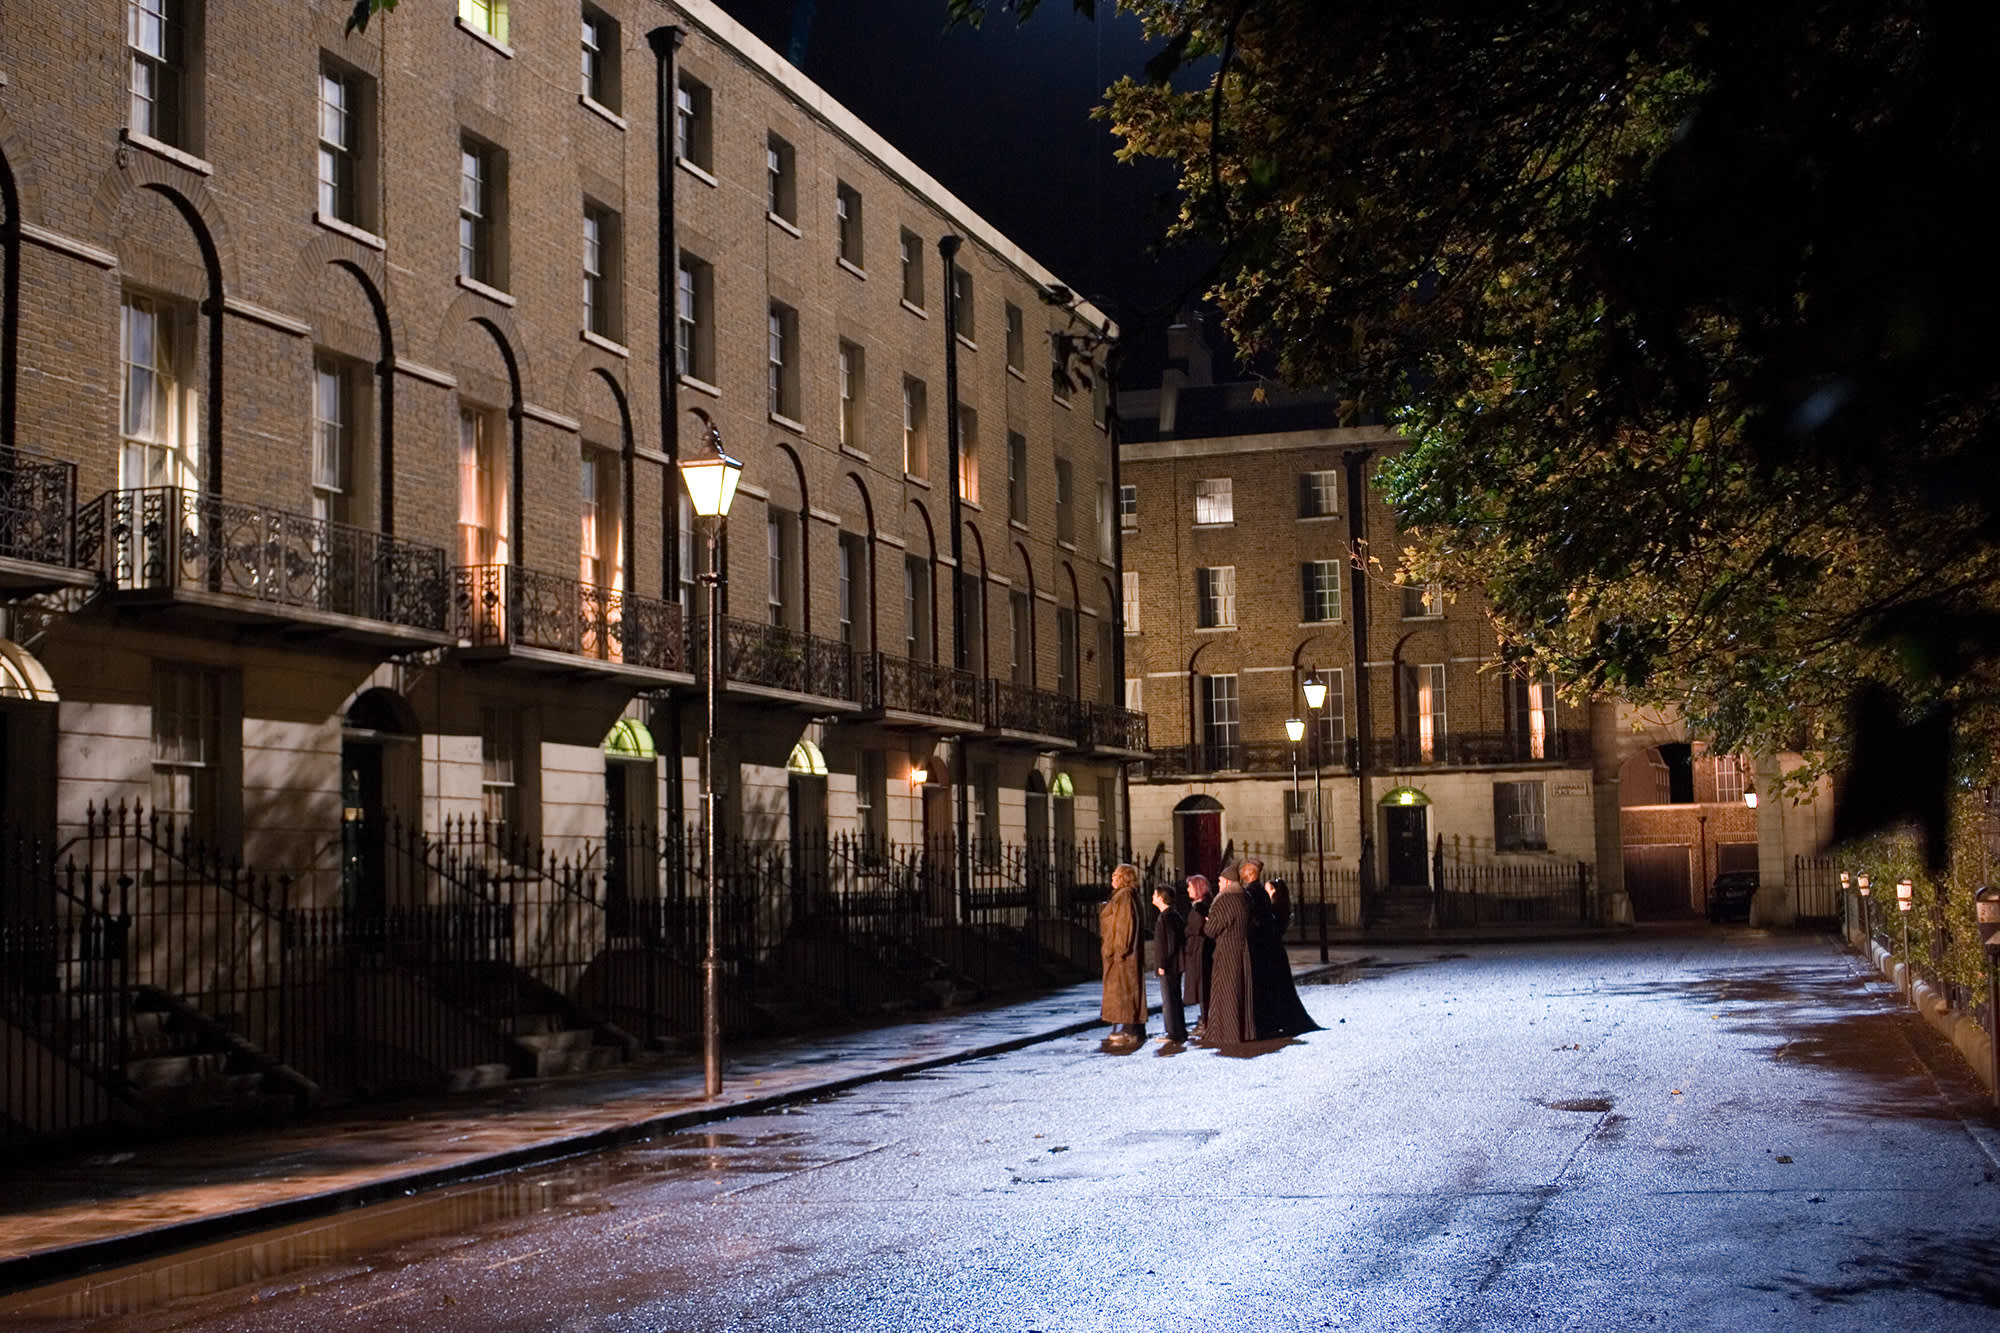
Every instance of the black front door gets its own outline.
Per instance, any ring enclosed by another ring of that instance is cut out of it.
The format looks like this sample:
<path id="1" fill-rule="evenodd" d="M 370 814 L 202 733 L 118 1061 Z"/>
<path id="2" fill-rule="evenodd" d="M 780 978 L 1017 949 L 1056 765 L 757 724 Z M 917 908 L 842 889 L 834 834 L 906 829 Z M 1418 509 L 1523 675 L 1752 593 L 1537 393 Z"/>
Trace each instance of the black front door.
<path id="1" fill-rule="evenodd" d="M 1421 806 L 1388 806 L 1385 812 L 1388 883 L 1393 887 L 1429 887 L 1427 848 L 1427 810 Z"/>
<path id="2" fill-rule="evenodd" d="M 363 915 L 380 915 L 386 907 L 386 814 L 383 797 L 383 749 L 379 742 L 348 740 L 342 746 L 342 873 L 343 903 L 350 912 Z"/>

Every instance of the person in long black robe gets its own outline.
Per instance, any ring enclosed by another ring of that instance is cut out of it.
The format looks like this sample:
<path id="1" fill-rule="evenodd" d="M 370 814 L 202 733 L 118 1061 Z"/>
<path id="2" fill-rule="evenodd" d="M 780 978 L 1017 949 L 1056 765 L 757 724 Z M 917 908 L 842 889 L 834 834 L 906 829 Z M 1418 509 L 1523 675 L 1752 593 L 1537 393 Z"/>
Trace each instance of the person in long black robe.
<path id="1" fill-rule="evenodd" d="M 1226 1048 L 1240 1046 L 1259 1039 L 1251 962 L 1251 905 L 1241 883 L 1225 872 L 1204 923 L 1204 935 L 1215 944 L 1208 965 L 1209 997 L 1204 1008 L 1204 1042 Z"/>
<path id="2" fill-rule="evenodd" d="M 1171 888 L 1160 886 L 1154 890 L 1152 900 L 1157 912 L 1154 936 L 1154 955 L 1162 998 L 1162 1014 L 1167 1040 L 1173 1043 L 1186 1043 L 1189 1034 L 1186 1027 L 1182 986 L 1187 941 L 1185 936 L 1187 916 L 1174 900 Z"/>
<path id="3" fill-rule="evenodd" d="M 1278 905 L 1282 901 L 1289 909 L 1289 895 L 1281 880 L 1245 889 L 1251 917 L 1250 955 L 1259 1039 L 1267 1039 L 1295 1035 L 1319 1029 L 1297 994 L 1284 941 L 1284 932 L 1288 909 L 1282 917 Z"/>
<path id="4" fill-rule="evenodd" d="M 1184 1004 L 1199 1005 L 1200 1021 L 1196 1025 L 1196 1035 L 1201 1036 L 1209 1008 L 1209 974 L 1208 961 L 1212 956 L 1215 944 L 1205 936 L 1203 928 L 1212 901 L 1211 886 L 1206 876 L 1194 873 L 1186 880 L 1190 901 L 1185 932 L 1183 998 Z"/>

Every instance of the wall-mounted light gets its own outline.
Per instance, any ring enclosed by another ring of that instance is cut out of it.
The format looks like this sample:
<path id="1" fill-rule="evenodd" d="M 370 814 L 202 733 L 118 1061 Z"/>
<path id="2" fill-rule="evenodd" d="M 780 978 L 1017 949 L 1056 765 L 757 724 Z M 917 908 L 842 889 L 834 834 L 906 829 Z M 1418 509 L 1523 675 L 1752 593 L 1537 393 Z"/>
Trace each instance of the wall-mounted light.
<path id="1" fill-rule="evenodd" d="M 1747 808 L 1754 810 L 1758 808 L 1759 798 L 1758 793 L 1753 789 L 1744 791 L 1743 800 Z"/>
<path id="2" fill-rule="evenodd" d="M 929 775 L 926 767 L 917 764 L 910 769 L 910 783 L 915 786 L 920 786 L 926 783 Z"/>

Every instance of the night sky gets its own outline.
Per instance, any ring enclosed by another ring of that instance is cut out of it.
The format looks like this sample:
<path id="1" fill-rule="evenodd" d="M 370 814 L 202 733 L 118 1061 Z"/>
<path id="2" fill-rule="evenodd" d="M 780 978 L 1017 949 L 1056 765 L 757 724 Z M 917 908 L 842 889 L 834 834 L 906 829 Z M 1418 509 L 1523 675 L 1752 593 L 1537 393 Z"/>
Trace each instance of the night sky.
<path id="1" fill-rule="evenodd" d="M 1115 317 L 1127 333 L 1125 384 L 1139 388 L 1157 376 L 1164 319 L 1199 290 L 1210 255 L 1184 247 L 1156 254 L 1157 242 L 1174 209 L 1174 170 L 1165 163 L 1119 164 L 1113 157 L 1116 140 L 1104 123 L 1089 117 L 1103 89 L 1124 73 L 1141 71 L 1148 49 L 1136 21 L 1103 5 L 1095 22 L 1074 15 L 1068 0 L 1046 0 L 1033 21 L 1018 27 L 1010 15 L 995 15 L 981 30 L 945 29 L 945 0 L 719 0 L 723 7 L 1069 285 Z"/>

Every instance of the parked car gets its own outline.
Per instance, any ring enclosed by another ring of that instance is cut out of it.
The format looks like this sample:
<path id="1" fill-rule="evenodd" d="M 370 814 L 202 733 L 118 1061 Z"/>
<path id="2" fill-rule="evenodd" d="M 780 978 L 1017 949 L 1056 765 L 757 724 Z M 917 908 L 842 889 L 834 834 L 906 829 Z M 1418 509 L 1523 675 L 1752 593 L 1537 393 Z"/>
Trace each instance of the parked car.
<path id="1" fill-rule="evenodd" d="M 1709 888 L 1707 903 L 1709 920 L 1714 924 L 1729 920 L 1748 921 L 1751 901 L 1759 886 L 1759 873 L 1754 870 L 1742 871 L 1726 871 L 1718 874 Z"/>

